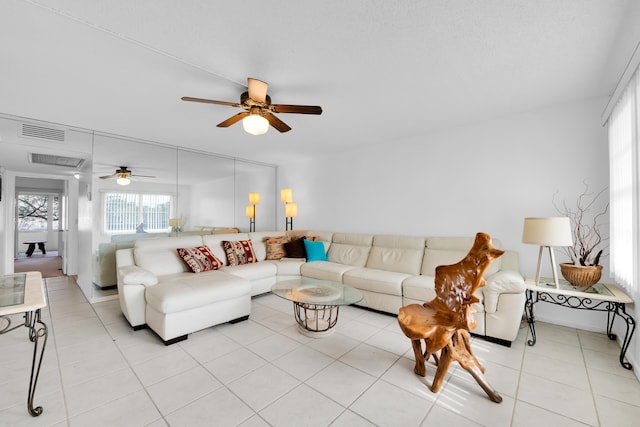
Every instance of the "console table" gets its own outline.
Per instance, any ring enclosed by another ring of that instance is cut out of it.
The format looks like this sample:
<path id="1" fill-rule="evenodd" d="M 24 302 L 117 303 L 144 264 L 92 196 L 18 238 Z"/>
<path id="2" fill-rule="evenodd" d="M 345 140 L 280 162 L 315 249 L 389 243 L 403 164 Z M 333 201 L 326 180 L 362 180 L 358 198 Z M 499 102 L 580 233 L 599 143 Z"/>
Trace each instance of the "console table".
<path id="1" fill-rule="evenodd" d="M 615 340 L 616 336 L 612 331 L 616 315 L 625 321 L 626 326 L 625 335 L 621 347 L 619 362 L 626 369 L 632 369 L 632 365 L 624 360 L 625 355 L 635 330 L 635 319 L 626 312 L 625 305 L 633 303 L 633 300 L 614 284 L 608 284 L 598 283 L 586 288 L 576 287 L 563 280 L 559 279 L 560 285 L 558 289 L 554 284 L 547 284 L 552 280 L 540 278 L 540 284 L 536 285 L 534 278 L 527 278 L 525 282 L 526 292 L 525 314 L 533 338 L 528 341 L 528 345 L 532 346 L 536 344 L 535 321 L 533 311 L 534 305 L 538 302 L 545 302 L 571 308 L 607 312 L 607 335 L 611 340 Z"/>
<path id="2" fill-rule="evenodd" d="M 27 403 L 29 413 L 34 417 L 40 415 L 44 409 L 40 406 L 34 408 L 33 403 L 36 388 L 48 335 L 48 329 L 46 325 L 41 319 L 41 309 L 46 307 L 46 298 L 41 273 L 37 272 L 18 273 L 7 275 L 0 275 L 0 336 L 25 325 L 29 331 L 29 340 L 34 343 L 34 347 L 29 384 Z M 12 319 L 11 315 L 23 314 L 24 321 L 12 326 Z M 10 350 L 3 347 L 3 352 Z"/>

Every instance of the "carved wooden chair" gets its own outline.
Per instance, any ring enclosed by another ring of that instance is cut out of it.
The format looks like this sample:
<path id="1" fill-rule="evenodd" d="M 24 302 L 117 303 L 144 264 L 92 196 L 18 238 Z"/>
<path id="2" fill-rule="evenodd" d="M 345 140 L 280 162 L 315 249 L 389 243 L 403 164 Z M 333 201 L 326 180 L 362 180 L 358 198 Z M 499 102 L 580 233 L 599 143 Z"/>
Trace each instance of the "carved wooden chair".
<path id="1" fill-rule="evenodd" d="M 487 283 L 482 276 L 492 261 L 501 256 L 504 252 L 492 246 L 491 237 L 484 233 L 477 233 L 472 250 L 457 264 L 436 267 L 435 287 L 436 297 L 423 305 L 413 304 L 402 307 L 399 311 L 398 322 L 403 332 L 412 342 L 415 358 L 414 372 L 421 376 L 426 376 L 426 362 L 432 355 L 438 365 L 430 391 L 435 393 L 439 391 L 452 361 L 456 361 L 467 370 L 487 394 L 492 401 L 500 403 L 503 399 L 488 383 L 483 376 L 485 369 L 473 354 L 470 343 L 470 330 L 476 326 L 472 304 L 478 301 L 473 292 Z M 425 345 L 423 351 L 422 344 L 423 340 Z"/>

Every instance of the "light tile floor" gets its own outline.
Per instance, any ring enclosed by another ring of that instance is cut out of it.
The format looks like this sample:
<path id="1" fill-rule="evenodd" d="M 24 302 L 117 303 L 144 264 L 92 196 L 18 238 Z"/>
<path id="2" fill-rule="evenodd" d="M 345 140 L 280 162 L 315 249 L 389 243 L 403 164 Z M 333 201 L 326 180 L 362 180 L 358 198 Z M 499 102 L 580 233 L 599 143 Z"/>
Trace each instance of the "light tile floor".
<path id="1" fill-rule="evenodd" d="M 428 388 L 435 368 L 431 366 L 425 379 L 412 374 L 413 358 L 409 340 L 402 335 L 395 318 L 349 306 L 342 309 L 335 335 L 320 339 L 307 338 L 297 331 L 290 303 L 271 294 L 254 298 L 249 321 L 221 325 L 192 334 L 187 340 L 166 348 L 151 330 L 132 331 L 121 314 L 117 299 L 90 305 L 72 279 L 63 277 L 46 279 L 49 305 L 42 316 L 51 330 L 34 404 L 44 406 L 44 414 L 34 419 L 26 411 L 27 384 L 32 348 L 24 327 L 0 337 L 0 426 L 281 426 L 586 426 L 637 426 L 640 415 L 640 384 L 634 374 L 618 365 L 619 346 L 602 335 L 538 322 L 537 327 L 538 343 L 532 348 L 525 344 L 528 331 L 524 326 L 511 349 L 474 338 L 473 349 L 487 369 L 486 378 L 505 398 L 501 404 L 492 403 L 467 372 L 453 365 L 441 392 L 433 395 Z"/>

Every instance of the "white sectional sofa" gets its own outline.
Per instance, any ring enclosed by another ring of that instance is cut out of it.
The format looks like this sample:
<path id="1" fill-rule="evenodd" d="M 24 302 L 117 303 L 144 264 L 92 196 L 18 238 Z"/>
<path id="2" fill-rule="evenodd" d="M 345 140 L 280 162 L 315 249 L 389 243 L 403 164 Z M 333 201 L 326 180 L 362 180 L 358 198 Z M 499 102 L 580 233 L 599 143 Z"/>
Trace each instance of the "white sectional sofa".
<path id="1" fill-rule="evenodd" d="M 266 260 L 265 238 L 286 235 L 283 231 L 226 234 L 136 240 L 134 248 L 118 250 L 116 254 L 118 291 L 123 314 L 134 328 L 149 326 L 168 344 L 186 339 L 189 333 L 221 323 L 243 320 L 249 316 L 252 296 L 268 292 L 276 281 L 303 276 L 340 282 L 361 290 L 365 296 L 358 306 L 394 314 L 404 305 L 429 301 L 435 297 L 434 278 L 436 266 L 456 263 L 464 257 L 473 244 L 474 237 L 419 237 L 346 233 L 308 230 L 287 233 L 292 237 L 309 236 L 324 244 L 328 261 L 308 261 L 297 258 L 284 258 L 280 260 Z M 479 289 L 476 295 L 480 301 L 475 303 L 477 326 L 471 333 L 508 345 L 517 335 L 521 321 L 525 299 L 524 279 L 519 272 L 518 253 L 506 250 L 503 256 L 492 263 L 485 275 L 487 286 Z M 192 274 L 177 254 L 177 247 L 208 246 L 214 255 L 225 264 L 220 269 Z M 251 240 L 258 262 L 233 266 L 225 265 L 227 259 L 221 243 L 225 241 Z M 494 238 L 494 245 L 500 248 L 500 242 Z"/>

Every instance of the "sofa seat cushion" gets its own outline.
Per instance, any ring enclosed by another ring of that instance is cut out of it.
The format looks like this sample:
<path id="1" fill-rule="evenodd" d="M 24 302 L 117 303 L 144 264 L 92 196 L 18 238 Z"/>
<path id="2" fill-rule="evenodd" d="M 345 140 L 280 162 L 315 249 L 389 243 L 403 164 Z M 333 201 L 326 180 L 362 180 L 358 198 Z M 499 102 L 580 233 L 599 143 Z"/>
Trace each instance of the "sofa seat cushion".
<path id="1" fill-rule="evenodd" d="M 277 276 L 300 276 L 301 266 L 305 264 L 306 261 L 303 259 L 287 258 L 281 258 L 280 260 L 276 260 L 266 261 L 275 265 L 277 269 Z"/>
<path id="2" fill-rule="evenodd" d="M 343 279 L 343 284 L 360 289 L 382 294 L 402 296 L 402 282 L 410 276 L 409 274 L 388 271 L 368 268 L 358 268 L 345 272 Z"/>
<path id="3" fill-rule="evenodd" d="M 358 268 L 354 266 L 339 263 L 322 261 L 315 261 L 302 264 L 300 268 L 300 274 L 305 277 L 323 280 L 328 280 L 342 283 L 343 275 L 348 271 Z"/>
<path id="4" fill-rule="evenodd" d="M 258 262 L 254 263 L 244 264 L 233 266 L 227 266 L 222 268 L 221 271 L 249 280 L 253 281 L 276 276 L 277 272 L 277 268 L 272 262 Z"/>
<path id="5" fill-rule="evenodd" d="M 216 270 L 197 274 L 187 273 L 182 273 L 161 277 L 158 284 L 154 286 L 147 287 L 145 293 L 146 303 L 159 312 L 166 314 L 184 311 L 195 308 L 246 295 L 251 295 L 251 285 L 249 281 L 236 276 Z"/>

